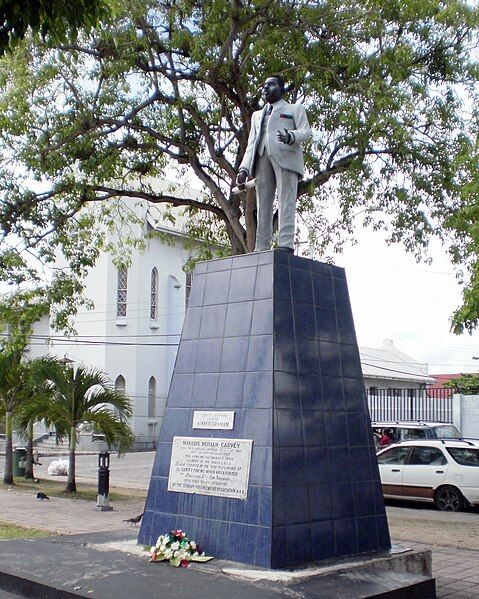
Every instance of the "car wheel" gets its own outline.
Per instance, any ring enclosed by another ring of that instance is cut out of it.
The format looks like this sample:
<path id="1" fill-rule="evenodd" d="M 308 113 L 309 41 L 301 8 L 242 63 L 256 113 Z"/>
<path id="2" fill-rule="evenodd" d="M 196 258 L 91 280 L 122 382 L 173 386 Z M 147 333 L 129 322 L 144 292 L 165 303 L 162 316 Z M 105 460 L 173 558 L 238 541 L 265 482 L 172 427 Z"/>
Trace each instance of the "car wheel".
<path id="1" fill-rule="evenodd" d="M 450 486 L 440 488 L 436 493 L 434 500 L 436 508 L 441 511 L 450 511 L 455 512 L 462 511 L 464 504 L 464 500 L 462 494 L 457 488 Z"/>

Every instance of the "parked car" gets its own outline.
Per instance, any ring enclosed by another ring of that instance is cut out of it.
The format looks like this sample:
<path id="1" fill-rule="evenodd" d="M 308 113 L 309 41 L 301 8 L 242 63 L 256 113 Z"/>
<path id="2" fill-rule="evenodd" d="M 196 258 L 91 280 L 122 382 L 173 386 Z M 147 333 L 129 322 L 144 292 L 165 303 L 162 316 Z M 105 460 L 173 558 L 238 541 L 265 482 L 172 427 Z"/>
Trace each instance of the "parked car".
<path id="1" fill-rule="evenodd" d="M 461 511 L 465 505 L 479 506 L 479 440 L 422 439 L 397 443 L 379 451 L 377 455 L 384 497 L 398 499 L 433 502 L 439 511 Z"/>
<path id="2" fill-rule="evenodd" d="M 461 438 L 461 433 L 454 425 L 446 423 L 436 422 L 410 421 L 383 421 L 372 423 L 375 445 L 377 451 L 382 447 L 379 441 L 385 432 L 392 442 L 425 438 Z"/>

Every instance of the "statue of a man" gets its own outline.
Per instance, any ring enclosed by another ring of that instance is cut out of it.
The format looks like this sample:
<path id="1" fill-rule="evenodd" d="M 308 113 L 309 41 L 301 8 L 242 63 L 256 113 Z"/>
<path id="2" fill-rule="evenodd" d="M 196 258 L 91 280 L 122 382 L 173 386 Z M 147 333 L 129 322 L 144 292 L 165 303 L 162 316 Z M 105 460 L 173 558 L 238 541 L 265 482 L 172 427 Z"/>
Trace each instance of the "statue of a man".
<path id="1" fill-rule="evenodd" d="M 247 179 L 255 179 L 257 203 L 257 227 L 255 251 L 271 250 L 273 226 L 273 202 L 276 189 L 278 196 L 279 234 L 278 247 L 289 252 L 294 252 L 295 212 L 298 181 L 304 174 L 304 166 L 301 143 L 309 139 L 311 132 L 304 107 L 300 104 L 289 104 L 283 99 L 284 91 L 284 79 L 280 76 L 276 75 L 266 79 L 263 86 L 263 96 L 265 103 L 263 109 L 253 113 L 247 148 L 238 172 L 236 182 L 240 190 L 244 189 Z"/>

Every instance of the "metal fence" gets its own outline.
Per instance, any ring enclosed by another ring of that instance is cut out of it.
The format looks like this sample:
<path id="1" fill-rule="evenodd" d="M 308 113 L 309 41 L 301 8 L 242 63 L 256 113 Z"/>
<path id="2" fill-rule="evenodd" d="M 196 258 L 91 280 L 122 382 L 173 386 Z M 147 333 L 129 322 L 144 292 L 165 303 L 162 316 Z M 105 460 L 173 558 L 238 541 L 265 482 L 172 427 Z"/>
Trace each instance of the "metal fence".
<path id="1" fill-rule="evenodd" d="M 423 421 L 453 423 L 453 390 L 444 388 L 432 389 L 386 389 L 370 388 L 366 390 L 371 421 L 386 421 L 419 420 Z"/>

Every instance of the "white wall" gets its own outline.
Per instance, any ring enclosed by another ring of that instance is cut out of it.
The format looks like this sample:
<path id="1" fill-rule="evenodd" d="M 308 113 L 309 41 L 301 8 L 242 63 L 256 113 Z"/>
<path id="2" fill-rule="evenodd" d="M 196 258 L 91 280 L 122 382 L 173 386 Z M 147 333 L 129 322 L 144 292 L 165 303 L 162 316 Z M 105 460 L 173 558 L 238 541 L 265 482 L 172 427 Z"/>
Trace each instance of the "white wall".
<path id="1" fill-rule="evenodd" d="M 463 437 L 475 438 L 479 439 L 479 395 L 469 395 L 455 394 L 453 397 L 453 423 L 461 432 Z"/>
<path id="2" fill-rule="evenodd" d="M 158 437 L 185 312 L 185 286 L 186 276 L 182 268 L 189 257 L 189 252 L 184 249 L 181 237 L 171 234 L 170 243 L 166 243 L 158 237 L 148 238 L 144 251 L 134 251 L 128 271 L 127 302 L 127 313 L 125 318 L 118 319 L 116 314 L 117 296 L 117 269 L 113 262 L 112 256 L 106 253 L 100 257 L 95 268 L 87 275 L 85 295 L 95 303 L 95 310 L 80 309 L 74 323 L 77 334 L 74 338 L 67 339 L 50 330 L 47 321 L 38 322 L 34 332 L 46 336 L 50 335 L 51 342 L 49 346 L 32 339 L 30 357 L 36 357 L 48 353 L 62 357 L 66 355 L 76 363 L 97 367 L 105 371 L 113 383 L 120 374 L 125 380 L 125 390 L 134 403 L 134 416 L 131 423 L 134 431 L 136 448 L 152 447 Z M 150 318 L 151 271 L 156 267 L 158 275 L 157 318 L 153 322 Z M 149 380 L 153 376 L 156 382 L 156 418 L 148 418 L 148 396 Z"/>

